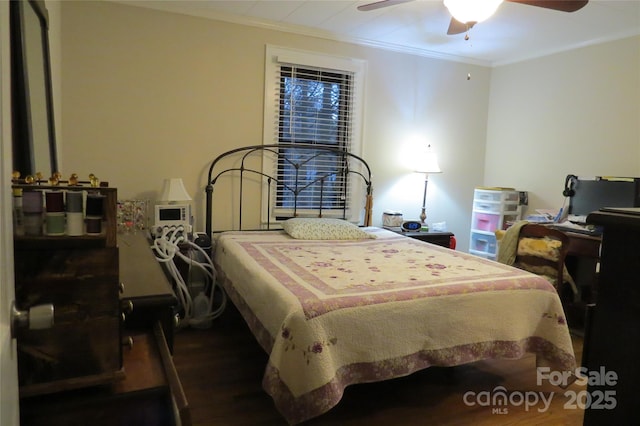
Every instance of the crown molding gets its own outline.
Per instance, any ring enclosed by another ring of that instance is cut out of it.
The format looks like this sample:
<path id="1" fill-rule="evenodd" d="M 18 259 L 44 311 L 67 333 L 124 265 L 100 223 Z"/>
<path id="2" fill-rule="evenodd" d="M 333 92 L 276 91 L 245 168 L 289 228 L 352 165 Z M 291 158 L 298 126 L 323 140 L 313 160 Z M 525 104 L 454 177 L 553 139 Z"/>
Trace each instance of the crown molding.
<path id="1" fill-rule="evenodd" d="M 251 17 L 224 13 L 204 7 L 204 3 L 198 2 L 176 2 L 145 0 L 108 0 L 115 3 L 185 15 L 269 30 L 283 32 L 310 37 L 359 45 L 373 48 L 435 59 L 489 67 L 493 64 L 488 61 L 454 55 L 392 43 L 387 43 L 369 39 L 343 35 L 309 27 L 277 22 Z"/>

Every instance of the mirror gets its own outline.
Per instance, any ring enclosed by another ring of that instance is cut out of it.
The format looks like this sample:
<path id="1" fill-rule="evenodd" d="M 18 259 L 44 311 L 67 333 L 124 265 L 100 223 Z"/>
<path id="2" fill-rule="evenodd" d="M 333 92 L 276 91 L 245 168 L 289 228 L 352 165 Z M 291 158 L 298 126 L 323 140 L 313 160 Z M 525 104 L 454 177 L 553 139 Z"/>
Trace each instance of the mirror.
<path id="1" fill-rule="evenodd" d="M 48 14 L 43 0 L 11 0 L 10 6 L 11 44 L 12 97 L 13 151 L 13 169 L 19 171 L 22 177 L 40 172 L 45 179 L 58 170 L 54 122 L 48 35 Z"/>

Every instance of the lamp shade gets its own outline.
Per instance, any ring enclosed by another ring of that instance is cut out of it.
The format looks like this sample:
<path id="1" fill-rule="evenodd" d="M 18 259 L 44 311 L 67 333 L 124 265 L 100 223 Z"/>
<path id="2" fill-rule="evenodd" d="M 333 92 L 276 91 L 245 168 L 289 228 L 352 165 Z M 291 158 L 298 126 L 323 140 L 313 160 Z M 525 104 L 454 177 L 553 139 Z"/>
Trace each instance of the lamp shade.
<path id="1" fill-rule="evenodd" d="M 183 182 L 181 178 L 168 178 L 164 180 L 164 186 L 162 192 L 160 196 L 160 201 L 176 202 L 179 201 L 188 201 L 192 200 L 185 188 Z"/>
<path id="2" fill-rule="evenodd" d="M 461 23 L 478 22 L 484 21 L 493 15 L 503 0 L 444 0 L 444 4 L 455 19 Z"/>
<path id="3" fill-rule="evenodd" d="M 415 170 L 416 172 L 429 174 L 434 173 L 441 173 L 442 171 L 439 166 L 436 154 L 432 150 L 429 144 L 426 150 L 420 158 L 416 165 Z"/>

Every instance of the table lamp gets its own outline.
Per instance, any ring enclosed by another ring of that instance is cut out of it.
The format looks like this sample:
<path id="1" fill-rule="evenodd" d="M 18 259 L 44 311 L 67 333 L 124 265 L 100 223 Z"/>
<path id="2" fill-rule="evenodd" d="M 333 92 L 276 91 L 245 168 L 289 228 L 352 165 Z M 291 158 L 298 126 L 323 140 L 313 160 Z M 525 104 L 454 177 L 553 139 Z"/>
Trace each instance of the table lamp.
<path id="1" fill-rule="evenodd" d="M 427 194 L 428 178 L 429 174 L 440 173 L 442 172 L 438 164 L 437 158 L 435 154 L 431 149 L 431 145 L 428 145 L 426 150 L 418 163 L 415 171 L 418 173 L 424 173 L 425 177 L 423 199 L 422 208 L 420 216 L 420 220 L 422 224 L 425 224 L 426 218 L 426 198 Z"/>
<path id="2" fill-rule="evenodd" d="M 191 201 L 192 199 L 189 195 L 184 186 L 183 182 L 181 178 L 168 178 L 164 180 L 164 186 L 161 194 L 159 200 L 162 201 L 166 201 L 170 204 L 183 201 Z"/>

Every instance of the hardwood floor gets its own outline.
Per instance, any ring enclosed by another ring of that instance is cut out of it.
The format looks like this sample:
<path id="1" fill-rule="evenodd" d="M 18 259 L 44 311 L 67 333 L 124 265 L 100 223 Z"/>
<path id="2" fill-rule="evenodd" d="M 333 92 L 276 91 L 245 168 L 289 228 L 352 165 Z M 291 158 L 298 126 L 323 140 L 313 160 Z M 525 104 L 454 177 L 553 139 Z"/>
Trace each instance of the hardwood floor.
<path id="1" fill-rule="evenodd" d="M 587 387 L 574 384 L 564 389 L 545 383 L 537 386 L 534 355 L 529 355 L 519 360 L 484 361 L 453 368 L 430 368 L 406 377 L 379 383 L 355 385 L 347 388 L 340 403 L 327 413 L 310 421 L 305 425 L 366 425 L 371 426 L 396 424 L 409 425 L 582 425 L 583 410 L 571 407 L 570 394 L 579 392 Z M 174 362 L 189 403 L 193 426 L 224 425 L 287 425 L 261 387 L 262 376 L 268 357 L 257 343 L 233 306 L 229 306 L 224 315 L 215 322 L 212 328 L 206 330 L 184 329 L 175 335 Z M 506 406 L 507 413 L 492 412 L 492 406 L 465 404 L 464 395 L 468 392 L 475 392 L 467 401 L 479 401 L 478 395 L 489 395 L 498 386 L 503 386 L 514 402 Z M 579 361 L 582 353 L 582 338 L 574 336 L 574 349 Z M 532 404 L 527 410 L 523 404 L 516 406 L 519 395 L 528 395 Z M 540 399 L 535 405 L 533 397 L 542 395 L 551 400 L 548 409 Z"/>

